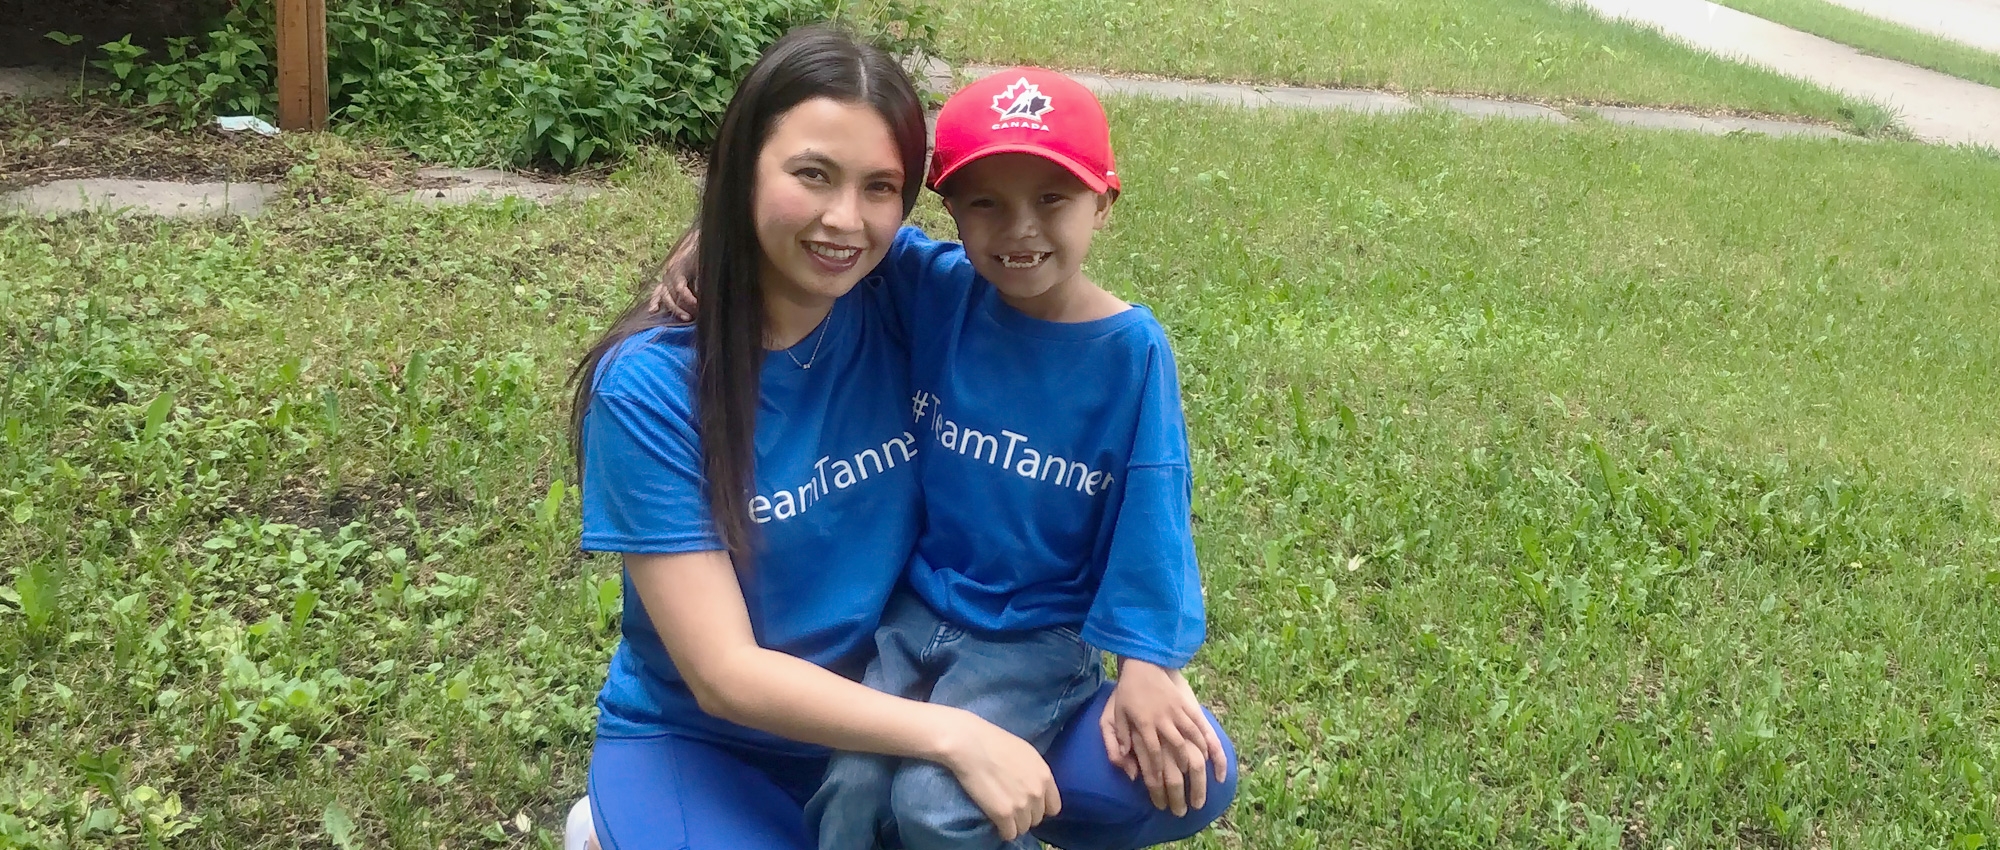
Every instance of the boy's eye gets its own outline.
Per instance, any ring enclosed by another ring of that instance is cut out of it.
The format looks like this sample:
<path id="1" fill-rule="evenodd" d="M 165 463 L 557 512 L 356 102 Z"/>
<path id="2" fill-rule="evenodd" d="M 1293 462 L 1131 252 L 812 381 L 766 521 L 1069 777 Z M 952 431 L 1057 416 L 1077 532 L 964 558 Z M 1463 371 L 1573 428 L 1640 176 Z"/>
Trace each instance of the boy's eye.
<path id="1" fill-rule="evenodd" d="M 1065 196 L 1054 193 L 1042 195 L 1041 202 L 1046 205 L 1053 205 L 1068 200 Z"/>
<path id="2" fill-rule="evenodd" d="M 996 204 L 992 199 L 986 198 L 975 198 L 968 202 L 967 206 L 977 209 L 992 209 Z"/>

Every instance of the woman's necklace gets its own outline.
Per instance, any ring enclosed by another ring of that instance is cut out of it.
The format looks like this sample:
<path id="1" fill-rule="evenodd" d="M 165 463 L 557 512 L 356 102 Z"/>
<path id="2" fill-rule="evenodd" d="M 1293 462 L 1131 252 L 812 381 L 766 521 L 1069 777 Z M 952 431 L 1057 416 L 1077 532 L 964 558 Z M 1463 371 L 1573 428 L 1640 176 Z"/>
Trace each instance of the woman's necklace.
<path id="1" fill-rule="evenodd" d="M 830 322 L 830 316 L 821 322 L 817 329 L 818 337 L 812 353 L 804 362 L 800 362 L 789 346 L 785 351 L 799 369 L 804 370 L 809 370 L 815 361 L 826 336 L 826 327 Z"/>

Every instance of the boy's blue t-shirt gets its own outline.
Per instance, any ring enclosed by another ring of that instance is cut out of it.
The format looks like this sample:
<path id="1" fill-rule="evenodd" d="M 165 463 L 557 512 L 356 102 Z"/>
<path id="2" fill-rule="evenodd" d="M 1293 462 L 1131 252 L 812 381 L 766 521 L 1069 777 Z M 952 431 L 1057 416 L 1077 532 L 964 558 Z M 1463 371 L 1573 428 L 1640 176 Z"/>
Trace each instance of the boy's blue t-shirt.
<path id="1" fill-rule="evenodd" d="M 996 632 L 1079 625 L 1086 641 L 1116 654 L 1173 668 L 1185 667 L 1205 637 L 1204 607 L 1191 530 L 1189 454 L 1176 367 L 1166 334 L 1148 309 L 1137 306 L 1109 318 L 1084 323 L 1054 323 L 1030 317 L 1004 304 L 995 288 L 978 277 L 960 245 L 933 240 L 906 226 L 880 269 L 910 337 L 912 395 L 908 418 L 921 443 L 926 524 L 906 576 L 912 589 L 945 619 L 970 628 Z"/>
<path id="2" fill-rule="evenodd" d="M 873 651 L 872 636 L 923 521 L 916 462 L 922 439 L 909 424 L 908 356 L 877 279 L 840 298 L 820 329 L 787 352 L 769 351 L 764 359 L 755 440 L 755 496 L 749 505 L 759 543 L 752 563 L 737 565 L 758 644 L 852 675 Z M 627 553 L 683 553 L 722 550 L 706 499 L 695 404 L 695 335 L 692 327 L 667 327 L 638 335 L 620 345 L 599 367 L 595 393 L 583 422 L 582 545 L 585 550 Z M 599 734 L 642 735 L 666 732 L 787 751 L 816 752 L 812 747 L 712 717 L 701 710 L 671 661 L 628 575 L 625 579 L 622 639 L 600 697 Z"/>

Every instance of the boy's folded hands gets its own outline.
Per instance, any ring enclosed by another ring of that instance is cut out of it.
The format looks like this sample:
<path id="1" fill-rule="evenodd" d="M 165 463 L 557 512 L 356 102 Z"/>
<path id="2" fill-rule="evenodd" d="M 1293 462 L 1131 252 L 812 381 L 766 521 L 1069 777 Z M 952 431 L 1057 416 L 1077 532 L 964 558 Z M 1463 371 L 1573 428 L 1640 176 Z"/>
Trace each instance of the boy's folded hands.
<path id="1" fill-rule="evenodd" d="M 1127 658 L 1101 719 L 1101 729 L 1111 762 L 1133 779 L 1143 778 L 1154 806 L 1181 816 L 1206 804 L 1209 768 L 1218 782 L 1225 780 L 1228 768 L 1222 744 L 1181 671 Z"/>

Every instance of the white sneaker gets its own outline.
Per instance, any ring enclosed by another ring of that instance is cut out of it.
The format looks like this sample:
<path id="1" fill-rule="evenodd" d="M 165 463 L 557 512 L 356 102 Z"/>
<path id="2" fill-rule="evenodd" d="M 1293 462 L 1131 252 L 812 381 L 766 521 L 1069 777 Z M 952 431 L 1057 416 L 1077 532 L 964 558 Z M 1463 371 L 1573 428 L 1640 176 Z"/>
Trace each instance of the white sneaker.
<path id="1" fill-rule="evenodd" d="M 595 850 L 598 843 L 595 839 L 594 823 L 588 796 L 576 802 L 567 816 L 563 838 L 563 850 Z"/>

